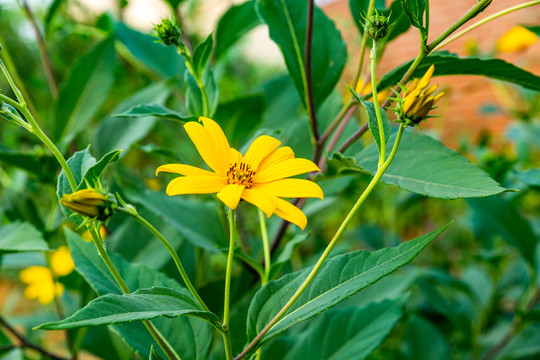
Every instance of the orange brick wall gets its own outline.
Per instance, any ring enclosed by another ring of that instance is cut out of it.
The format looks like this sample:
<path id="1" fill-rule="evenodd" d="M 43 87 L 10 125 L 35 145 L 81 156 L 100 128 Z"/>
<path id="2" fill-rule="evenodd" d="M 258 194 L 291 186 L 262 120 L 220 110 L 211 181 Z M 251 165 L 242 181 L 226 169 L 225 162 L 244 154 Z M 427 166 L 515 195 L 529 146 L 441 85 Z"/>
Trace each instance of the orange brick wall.
<path id="1" fill-rule="evenodd" d="M 442 87 L 448 90 L 448 95 L 441 102 L 439 112 L 442 118 L 432 119 L 426 127 L 438 131 L 445 142 L 454 146 L 460 138 L 466 137 L 474 139 L 480 131 L 487 130 L 500 137 L 511 120 L 500 100 L 512 104 L 505 91 L 506 87 L 484 78 L 475 76 L 437 77 Z M 449 45 L 444 49 L 465 56 L 465 42 L 471 39 L 477 40 L 479 50 L 483 53 L 493 52 L 496 40 L 513 26 L 517 24 L 540 25 L 540 5 L 517 11 L 490 22 L 474 30 Z M 431 19 L 430 24 L 430 40 L 434 38 L 460 17 L 478 1 L 476 0 L 431 0 L 430 5 Z M 335 21 L 349 47 L 349 59 L 358 59 L 360 40 L 351 16 L 347 0 L 340 0 L 324 7 L 324 11 Z M 418 31 L 412 27 L 408 32 L 402 35 L 387 49 L 380 66 L 381 73 L 385 73 L 402 63 L 416 56 L 418 47 Z M 536 74 L 540 74 L 540 41 L 523 52 L 510 54 L 497 54 L 496 56 L 519 66 Z M 487 10 L 469 23 L 470 24 L 506 8 L 523 3 L 518 0 L 494 0 Z M 350 60 L 343 79 L 349 81 L 353 77 L 357 60 Z M 501 111 L 489 114 L 481 113 L 482 107 L 488 105 L 501 107 Z"/>

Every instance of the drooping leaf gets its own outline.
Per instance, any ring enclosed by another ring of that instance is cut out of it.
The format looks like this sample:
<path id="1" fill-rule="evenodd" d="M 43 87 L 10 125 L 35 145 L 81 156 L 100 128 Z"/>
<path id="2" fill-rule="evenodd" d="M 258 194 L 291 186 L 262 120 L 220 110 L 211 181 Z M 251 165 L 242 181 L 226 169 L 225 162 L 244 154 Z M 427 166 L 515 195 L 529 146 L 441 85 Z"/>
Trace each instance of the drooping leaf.
<path id="1" fill-rule="evenodd" d="M 76 63 L 60 86 L 55 108 L 54 138 L 58 140 L 62 138 L 64 144 L 68 142 L 79 132 L 85 129 L 107 98 L 110 89 L 114 81 L 115 53 L 114 38 L 108 37 L 86 54 Z"/>
<path id="2" fill-rule="evenodd" d="M 140 104 L 132 107 L 120 113 L 113 114 L 112 117 L 130 118 L 128 117 L 137 118 L 152 116 L 173 120 L 178 121 L 182 123 L 192 120 L 196 120 L 196 118 L 192 116 L 185 115 L 177 111 L 169 109 L 163 106 L 156 104 Z"/>
<path id="3" fill-rule="evenodd" d="M 124 149 L 124 155 L 128 151 L 132 144 L 146 136 L 153 127 L 156 121 L 154 117 L 150 117 L 132 118 L 107 117 L 101 121 L 95 135 L 93 144 L 95 148 L 97 155 L 103 155 L 115 149 Z M 136 93 L 118 105 L 112 112 L 113 114 L 125 112 L 128 109 L 142 103 L 152 102 L 160 105 L 164 103 L 171 91 L 173 83 L 166 81 L 150 85 Z"/>
<path id="4" fill-rule="evenodd" d="M 380 154 L 381 144 L 381 140 L 379 126 L 376 112 L 375 103 L 366 101 L 353 89 L 349 85 L 348 88 L 351 93 L 356 100 L 359 101 L 366 111 L 368 118 L 368 125 L 371 133 L 374 139 Z M 387 143 L 391 132 L 391 125 L 386 113 L 383 109 L 379 108 L 379 113 L 380 113 L 385 143 Z"/>
<path id="5" fill-rule="evenodd" d="M 472 215 L 475 233 L 479 241 L 489 241 L 499 236 L 511 245 L 515 247 L 521 252 L 522 256 L 534 266 L 535 262 L 535 250 L 538 240 L 533 231 L 529 222 L 522 216 L 514 205 L 500 197 L 490 197 L 482 199 L 469 199 L 468 203 L 471 207 L 473 211 Z"/>
<path id="6" fill-rule="evenodd" d="M 213 33 L 210 33 L 205 40 L 200 43 L 195 47 L 192 58 L 194 70 L 198 77 L 201 77 L 205 68 L 212 51 L 213 47 Z"/>
<path id="7" fill-rule="evenodd" d="M 49 248 L 43 237 L 42 233 L 38 231 L 35 227 L 28 223 L 18 222 L 19 221 L 0 226 L 0 253 L 5 252 L 39 251 L 47 251 Z"/>
<path id="8" fill-rule="evenodd" d="M 287 360 L 305 360 L 350 359 L 361 360 L 365 358 L 381 343 L 403 314 L 404 297 L 397 300 L 388 300 L 378 303 L 373 303 L 360 308 L 350 307 L 330 310 L 321 315 L 308 329 L 297 336 L 294 340 L 294 345 L 282 359 Z"/>
<path id="9" fill-rule="evenodd" d="M 252 29 L 261 23 L 261 21 L 257 14 L 255 4 L 255 0 L 250 0 L 243 3 L 230 7 L 224 15 L 219 20 L 215 34 L 215 46 L 214 50 L 215 58 L 219 59 L 224 56 L 233 44 L 244 35 Z"/>
<path id="10" fill-rule="evenodd" d="M 173 47 L 164 45 L 156 42 L 156 38 L 150 35 L 139 32 L 130 28 L 124 24 L 118 23 L 115 29 L 115 34 L 118 39 L 127 49 L 137 62 L 144 66 L 144 68 L 163 77 L 168 77 L 179 76 L 184 72 L 186 68 L 184 59 Z"/>
<path id="11" fill-rule="evenodd" d="M 215 116 L 215 120 L 221 125 L 231 144 L 231 146 L 238 145 L 261 123 L 264 110 L 264 97 L 261 95 L 251 95 L 219 104 Z"/>
<path id="12" fill-rule="evenodd" d="M 417 238 L 406 242 L 394 248 L 387 248 L 372 252 L 362 250 L 333 257 L 325 262 L 315 278 L 286 313 L 261 340 L 260 344 L 298 322 L 306 320 L 333 306 L 384 277 L 409 262 L 436 237 L 450 224 Z M 248 339 L 253 339 L 270 321 L 286 303 L 307 277 L 312 268 L 308 268 L 297 272 L 289 274 L 275 281 L 271 281 L 256 293 L 249 310 L 247 327 Z"/>
<path id="13" fill-rule="evenodd" d="M 259 13 L 269 28 L 271 38 L 280 48 L 285 60 L 287 67 L 296 87 L 303 105 L 307 107 L 306 101 L 305 82 L 306 77 L 305 54 L 307 11 L 307 5 L 306 1 L 288 0 L 258 0 L 258 9 Z M 334 24 L 319 8 L 315 6 L 312 46 L 312 87 L 314 102 L 317 106 L 323 103 L 339 79 L 347 59 L 346 46 Z"/>
<path id="14" fill-rule="evenodd" d="M 412 192 L 437 198 L 450 199 L 491 196 L 508 190 L 497 183 L 484 172 L 458 153 L 448 148 L 438 141 L 428 136 L 405 131 L 395 158 L 381 179 L 383 182 L 395 185 Z M 355 156 L 359 166 L 373 173 L 376 172 L 378 161 L 378 152 L 375 146 L 369 146 Z M 395 140 L 395 132 L 390 136 L 386 152 L 390 152 Z"/>
<path id="15" fill-rule="evenodd" d="M 179 354 L 182 359 L 206 359 L 212 343 L 212 327 L 206 322 L 189 317 L 182 317 L 175 319 L 158 318 L 151 321 Z M 96 292 L 100 296 L 107 294 L 123 294 L 113 277 L 98 254 L 93 244 L 85 242 L 75 233 L 65 228 L 66 238 L 76 269 Z M 133 264 L 113 253 L 109 253 L 110 257 L 130 290 L 154 287 L 163 287 L 179 291 L 185 291 L 176 281 L 167 277 L 162 273 L 141 264 Z M 111 329 L 117 333 L 131 348 L 142 356 L 148 358 L 151 345 L 162 354 L 142 323 L 111 325 Z"/>
<path id="16" fill-rule="evenodd" d="M 468 57 L 462 57 L 446 52 L 438 52 L 427 57 L 417 69 L 413 76 L 421 78 L 431 65 L 435 65 L 434 76 L 457 75 L 474 75 L 485 76 L 493 79 L 505 81 L 536 91 L 540 91 L 540 77 L 533 74 L 512 64 L 500 59 L 486 59 L 472 56 Z M 413 61 L 411 61 L 399 66 L 384 76 L 377 87 L 383 89 L 398 83 Z"/>
<path id="17" fill-rule="evenodd" d="M 216 315 L 208 311 L 204 311 L 187 290 L 178 290 L 161 287 L 153 287 L 146 289 L 140 289 L 130 294 L 119 295 L 115 294 L 108 294 L 98 297 L 69 317 L 59 321 L 47 323 L 36 327 L 42 329 L 51 330 L 70 329 L 74 328 L 115 324 L 152 319 L 163 316 L 173 318 L 187 315 L 197 317 L 218 325 L 219 323 Z"/>
<path id="18" fill-rule="evenodd" d="M 129 201 L 142 206 L 157 215 L 163 218 L 190 242 L 197 246 L 212 252 L 220 252 L 219 247 L 227 247 L 227 236 L 218 215 L 218 211 L 214 202 L 195 201 L 191 199 L 178 197 L 169 197 L 163 193 L 153 192 L 147 189 L 136 191 L 129 189 L 125 189 L 124 194 Z"/>

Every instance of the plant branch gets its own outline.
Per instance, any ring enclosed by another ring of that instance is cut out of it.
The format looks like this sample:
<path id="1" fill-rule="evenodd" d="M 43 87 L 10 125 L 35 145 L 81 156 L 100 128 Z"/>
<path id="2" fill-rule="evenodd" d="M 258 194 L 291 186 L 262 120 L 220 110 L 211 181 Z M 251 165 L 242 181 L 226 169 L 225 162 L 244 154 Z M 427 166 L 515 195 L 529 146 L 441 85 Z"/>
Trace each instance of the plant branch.
<path id="1" fill-rule="evenodd" d="M 229 223 L 229 234 L 230 240 L 228 258 L 227 262 L 225 283 L 224 304 L 223 327 L 225 330 L 224 336 L 224 341 L 226 353 L 226 359 L 228 360 L 232 359 L 232 352 L 230 338 L 229 322 L 230 312 L 230 292 L 232 272 L 232 264 L 234 260 L 235 239 L 234 235 L 235 229 L 235 214 L 234 210 L 229 209 L 228 213 Z"/>
<path id="2" fill-rule="evenodd" d="M 305 63 L 307 100 L 308 114 L 310 119 L 310 123 L 312 131 L 313 141 L 314 146 L 318 149 L 319 135 L 312 88 L 312 73 L 311 68 L 312 46 L 313 27 L 314 7 L 314 0 L 307 0 L 307 7 L 308 5 L 307 14 L 306 36 L 305 51 Z"/>
<path id="3" fill-rule="evenodd" d="M 43 348 L 31 342 L 27 339 L 10 325 L 7 322 L 0 314 L 0 325 L 6 329 L 10 333 L 20 342 L 20 346 L 17 347 L 25 348 L 29 348 L 34 350 L 38 352 L 47 358 L 57 360 L 67 360 L 69 359 L 54 354 Z"/>

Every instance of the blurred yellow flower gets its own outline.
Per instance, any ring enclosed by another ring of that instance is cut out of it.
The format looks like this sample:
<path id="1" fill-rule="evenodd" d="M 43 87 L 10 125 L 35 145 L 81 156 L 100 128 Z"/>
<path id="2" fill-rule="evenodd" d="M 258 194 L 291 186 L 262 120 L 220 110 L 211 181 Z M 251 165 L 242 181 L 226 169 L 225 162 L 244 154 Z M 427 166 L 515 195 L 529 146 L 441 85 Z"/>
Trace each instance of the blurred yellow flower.
<path id="1" fill-rule="evenodd" d="M 57 251 L 52 254 L 51 259 L 51 267 L 55 274 L 59 276 L 64 276 L 70 274 L 73 270 L 75 266 L 73 261 L 69 250 L 67 246 L 60 246 Z"/>
<path id="2" fill-rule="evenodd" d="M 312 181 L 300 179 L 288 179 L 287 177 L 320 170 L 314 163 L 309 160 L 295 157 L 293 150 L 289 147 L 279 147 L 281 142 L 273 137 L 262 135 L 255 139 L 244 155 L 229 146 L 228 141 L 219 125 L 211 119 L 202 117 L 198 119 L 202 124 L 193 121 L 186 123 L 184 127 L 204 161 L 214 171 L 209 171 L 183 164 L 169 164 L 161 166 L 156 170 L 156 175 L 160 172 L 176 173 L 184 176 L 173 179 L 167 186 L 166 193 L 170 196 L 184 194 L 206 194 L 217 193 L 217 197 L 231 209 L 236 209 L 240 198 L 258 207 L 269 217 L 273 214 L 293 223 L 304 229 L 307 223 L 307 218 L 301 210 L 281 198 L 315 197 L 323 199 L 323 193 L 320 187 Z"/>
<path id="3" fill-rule="evenodd" d="M 538 41 L 538 35 L 522 26 L 518 25 L 513 27 L 507 32 L 498 39 L 496 44 L 496 48 L 498 52 L 507 53 L 523 51 L 527 49 L 530 46 Z"/>
<path id="4" fill-rule="evenodd" d="M 144 180 L 146 187 L 154 191 L 158 191 L 162 189 L 162 181 L 159 179 L 152 178 L 148 178 Z"/>
<path id="5" fill-rule="evenodd" d="M 24 296 L 29 299 L 37 299 L 42 304 L 48 304 L 53 300 L 55 296 L 59 296 L 63 293 L 64 289 L 63 285 L 54 281 L 53 278 L 52 271 L 46 267 L 40 266 L 32 266 L 21 271 L 19 275 L 20 278 L 23 283 L 28 284 L 24 292 Z"/>

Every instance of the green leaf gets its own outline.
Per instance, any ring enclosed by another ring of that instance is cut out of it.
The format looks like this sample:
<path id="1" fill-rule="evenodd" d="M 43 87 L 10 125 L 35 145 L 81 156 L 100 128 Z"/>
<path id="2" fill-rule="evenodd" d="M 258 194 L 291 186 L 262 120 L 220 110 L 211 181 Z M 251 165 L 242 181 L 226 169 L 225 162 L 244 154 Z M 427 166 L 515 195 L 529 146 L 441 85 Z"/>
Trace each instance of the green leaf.
<path id="1" fill-rule="evenodd" d="M 101 121 L 94 137 L 93 144 L 98 155 L 102 155 L 115 149 L 124 149 L 125 154 L 132 145 L 147 135 L 155 124 L 156 118 L 150 117 L 133 118 L 107 117 Z M 125 112 L 128 109 L 139 104 L 150 102 L 158 104 L 163 104 L 170 94 L 173 83 L 168 81 L 163 81 L 149 86 L 136 93 L 118 105 L 112 112 L 113 114 Z"/>
<path id="2" fill-rule="evenodd" d="M 169 109 L 163 106 L 156 104 L 140 104 L 132 107 L 120 113 L 114 114 L 110 116 L 124 118 L 128 117 L 137 118 L 152 116 L 173 120 L 178 121 L 182 123 L 192 120 L 196 120 L 196 118 L 192 116 L 188 116 L 174 110 Z"/>
<path id="3" fill-rule="evenodd" d="M 425 360 L 438 359 L 443 360 L 450 359 L 451 350 L 445 338 L 436 327 L 426 320 L 414 314 L 407 323 L 406 333 L 406 351 L 410 359 L 421 360 Z M 425 341 L 426 334 L 429 334 L 429 341 Z"/>
<path id="4" fill-rule="evenodd" d="M 482 199 L 469 199 L 468 203 L 473 211 L 472 215 L 474 232 L 478 240 L 488 241 L 495 238 L 501 238 L 519 250 L 524 258 L 534 266 L 535 264 L 535 249 L 539 239 L 535 235 L 529 222 L 522 216 L 514 205 L 500 197 L 490 197 Z"/>
<path id="5" fill-rule="evenodd" d="M 537 359 L 540 353 L 540 326 L 537 322 L 524 327 L 523 329 L 512 336 L 506 347 L 505 346 L 494 360 L 519 359 Z"/>
<path id="6" fill-rule="evenodd" d="M 150 353 L 149 360 L 163 360 L 165 359 L 161 357 L 158 352 L 157 353 L 152 345 Z"/>
<path id="7" fill-rule="evenodd" d="M 528 30 L 534 33 L 539 36 L 540 36 L 540 26 L 525 26 Z"/>
<path id="8" fill-rule="evenodd" d="M 192 58 L 194 70 L 198 77 L 201 78 L 205 69 L 207 63 L 212 51 L 213 47 L 213 33 L 210 33 L 205 40 L 197 45 L 194 50 Z"/>
<path id="9" fill-rule="evenodd" d="M 328 159 L 327 163 L 327 167 L 325 173 L 326 176 L 344 175 L 354 173 L 371 174 L 370 172 L 364 169 L 358 165 L 357 161 L 354 157 L 346 156 L 340 153 L 333 153 Z"/>
<path id="10" fill-rule="evenodd" d="M 389 21 L 390 26 L 388 34 L 384 39 L 385 42 L 389 42 L 396 38 L 400 35 L 406 32 L 410 27 L 411 23 L 408 17 L 401 4 L 400 0 L 394 0 L 388 10 L 382 13 L 386 16 L 390 16 Z"/>
<path id="11" fill-rule="evenodd" d="M 478 57 L 462 57 L 446 52 L 439 52 L 425 58 L 421 65 L 418 67 L 413 76 L 420 78 L 428 69 L 432 64 L 435 65 L 434 76 L 459 75 L 479 75 L 516 84 L 531 90 L 540 91 L 540 77 L 533 74 L 501 59 L 486 59 Z M 398 83 L 413 61 L 409 61 L 386 74 L 379 84 L 377 89 L 384 89 Z"/>
<path id="12" fill-rule="evenodd" d="M 0 226 L 0 252 L 44 251 L 47 251 L 49 248 L 43 237 L 42 233 L 38 231 L 35 227 L 28 223 L 18 222 L 19 221 Z"/>
<path id="13" fill-rule="evenodd" d="M 24 126 L 23 122 L 24 122 L 21 117 L 17 110 L 12 106 L 0 100 L 0 119 L 10 122 L 18 126 Z"/>
<path id="14" fill-rule="evenodd" d="M 240 4 L 230 7 L 224 15 L 219 20 L 215 34 L 215 45 L 214 50 L 215 58 L 219 59 L 224 56 L 235 42 L 252 29 L 261 23 L 261 21 L 257 14 L 255 6 L 255 0 L 250 0 Z"/>
<path id="15" fill-rule="evenodd" d="M 302 360 L 351 359 L 360 360 L 366 358 L 384 339 L 402 316 L 405 297 L 395 300 L 388 300 L 378 303 L 373 303 L 361 308 L 350 307 L 339 309 L 333 309 L 323 314 L 295 339 L 293 348 L 281 359 L 286 360 Z"/>
<path id="16" fill-rule="evenodd" d="M 114 38 L 108 37 L 80 59 L 74 66 L 59 88 L 58 98 L 55 105 L 55 118 L 54 138 L 57 140 L 62 138 L 63 142 L 67 143 L 73 139 L 77 133 L 85 129 L 90 121 L 101 107 L 107 98 L 110 89 L 114 81 L 115 55 Z"/>
<path id="17" fill-rule="evenodd" d="M 401 0 L 401 3 L 404 10 L 413 26 L 414 26 L 420 29 L 424 29 L 424 22 L 425 4 L 425 0 Z"/>
<path id="18" fill-rule="evenodd" d="M 29 151 L 23 150 L 11 150 L 0 146 L 0 161 L 6 164 L 18 167 L 37 177 L 40 182 L 55 184 L 57 173 L 59 167 L 57 160 L 51 155 L 43 149 Z"/>
<path id="19" fill-rule="evenodd" d="M 168 2 L 170 6 L 174 9 L 175 9 L 185 0 L 166 0 L 167 4 Z"/>
<path id="20" fill-rule="evenodd" d="M 469 160 L 453 150 L 448 148 L 440 142 L 428 136 L 405 131 L 398 151 L 393 161 L 383 176 L 381 180 L 386 183 L 395 185 L 412 192 L 437 198 L 450 199 L 480 197 L 485 197 L 501 193 L 508 190 L 502 187 L 486 173 L 473 164 Z M 374 174 L 377 169 L 379 155 L 376 147 L 370 146 L 359 153 L 355 157 L 360 167 L 369 171 Z M 390 152 L 395 140 L 395 132 L 390 137 L 387 147 L 387 153 Z"/>
<path id="21" fill-rule="evenodd" d="M 305 108 L 307 109 L 305 87 L 306 72 L 305 65 L 305 39 L 307 16 L 307 5 L 306 1 L 290 0 L 258 0 L 258 12 L 269 27 L 271 39 L 279 46 L 284 57 L 289 73 L 292 78 Z M 314 13 L 312 48 L 312 89 L 314 102 L 317 106 L 323 103 L 334 87 L 339 79 L 347 59 L 346 46 L 334 24 L 319 8 L 315 6 Z"/>
<path id="22" fill-rule="evenodd" d="M 540 187 L 540 169 L 531 169 L 524 171 L 516 172 L 516 176 L 517 176 L 519 180 L 530 186 Z"/>
<path id="23" fill-rule="evenodd" d="M 253 132 L 261 122 L 265 106 L 264 97 L 258 94 L 239 98 L 219 104 L 214 117 L 217 122 L 221 125 L 232 146 L 241 144 L 249 134 Z"/>
<path id="24" fill-rule="evenodd" d="M 124 150 L 114 150 L 105 155 L 94 165 L 87 170 L 84 176 L 82 181 L 78 185 L 77 190 L 86 189 L 86 182 L 92 186 L 101 179 L 106 168 L 112 163 L 118 160 L 120 153 Z"/>
<path id="25" fill-rule="evenodd" d="M 209 202 L 197 201 L 187 198 L 171 197 L 159 192 L 153 192 L 147 189 L 137 191 L 127 188 L 123 190 L 127 199 L 132 202 L 141 205 L 154 214 L 164 219 L 180 233 L 187 240 L 197 246 L 215 253 L 221 252 L 219 249 L 228 245 L 228 237 L 222 225 L 215 202 Z"/>
<path id="26" fill-rule="evenodd" d="M 206 359 L 212 343 L 212 327 L 206 322 L 190 317 L 182 317 L 175 319 L 158 318 L 151 321 L 165 337 L 183 359 Z M 96 250 L 93 244 L 85 242 L 75 233 L 65 228 L 66 238 L 76 269 L 95 291 L 100 296 L 107 294 L 113 294 L 122 295 L 121 291 Z M 123 258 L 113 253 L 109 253 L 112 260 L 129 289 L 133 290 L 154 287 L 165 287 L 172 290 L 185 291 L 176 281 L 155 270 L 140 264 L 132 264 Z M 158 349 L 142 323 L 111 325 L 111 329 L 117 333 L 135 351 L 144 357 L 148 357 L 152 344 Z"/>
<path id="27" fill-rule="evenodd" d="M 51 24 L 55 16 L 60 8 L 66 1 L 67 0 L 53 0 L 47 9 L 47 11 L 44 20 L 45 29 L 45 33 L 48 34 L 50 29 Z"/>
<path id="28" fill-rule="evenodd" d="M 354 20 L 354 22 L 358 29 L 361 34 L 364 34 L 364 29 L 365 19 L 369 6 L 370 0 L 349 0 L 349 7 Z M 383 0 L 375 0 L 374 4 L 374 8 L 378 11 L 382 11 L 386 10 L 385 1 Z"/>
<path id="29" fill-rule="evenodd" d="M 347 86 L 349 90 L 355 99 L 360 102 L 365 109 L 368 117 L 368 125 L 371 133 L 380 152 L 381 147 L 380 134 L 376 110 L 374 103 L 366 101 L 352 88 L 349 86 Z M 385 139 L 385 143 L 387 143 L 391 132 L 391 125 L 386 113 L 383 109 L 379 108 L 383 127 L 383 131 Z"/>
<path id="30" fill-rule="evenodd" d="M 196 80 L 190 72 L 186 70 L 184 75 L 185 82 L 187 86 L 186 97 L 186 107 L 193 117 L 198 117 L 204 115 L 203 106 L 203 102 L 201 92 Z M 216 110 L 219 99 L 219 90 L 215 82 L 213 71 L 207 68 L 203 75 L 203 81 L 208 98 L 210 114 L 208 116 L 212 117 Z"/>
<path id="31" fill-rule="evenodd" d="M 38 326 L 37 329 L 55 330 L 94 326 L 117 324 L 135 321 L 150 320 L 162 316 L 172 318 L 189 315 L 200 318 L 219 326 L 219 322 L 216 315 L 208 311 L 204 311 L 187 290 L 180 291 L 161 287 L 154 287 L 147 289 L 140 289 L 130 294 L 106 294 L 95 299 L 71 316 L 60 321 L 52 322 Z"/>
<path id="32" fill-rule="evenodd" d="M 133 57 L 135 61 L 139 63 L 146 69 L 163 77 L 170 77 L 182 75 L 186 68 L 185 62 L 183 58 L 174 47 L 164 45 L 160 43 L 156 42 L 156 38 L 150 35 L 141 33 L 128 27 L 124 24 L 118 23 L 115 29 L 115 35 L 121 43 L 129 51 L 129 55 Z"/>
<path id="33" fill-rule="evenodd" d="M 362 250 L 349 253 L 331 258 L 324 263 L 314 280 L 286 313 L 261 340 L 260 344 L 300 321 L 304 321 L 335 305 L 364 288 L 374 283 L 409 262 L 435 238 L 451 224 L 409 241 L 405 242 L 394 248 L 387 248 L 372 252 Z M 275 281 L 271 281 L 256 293 L 249 310 L 247 328 L 248 339 L 253 339 L 270 321 L 285 304 L 307 277 L 312 269 L 308 268 L 295 273 L 289 274 Z"/>

